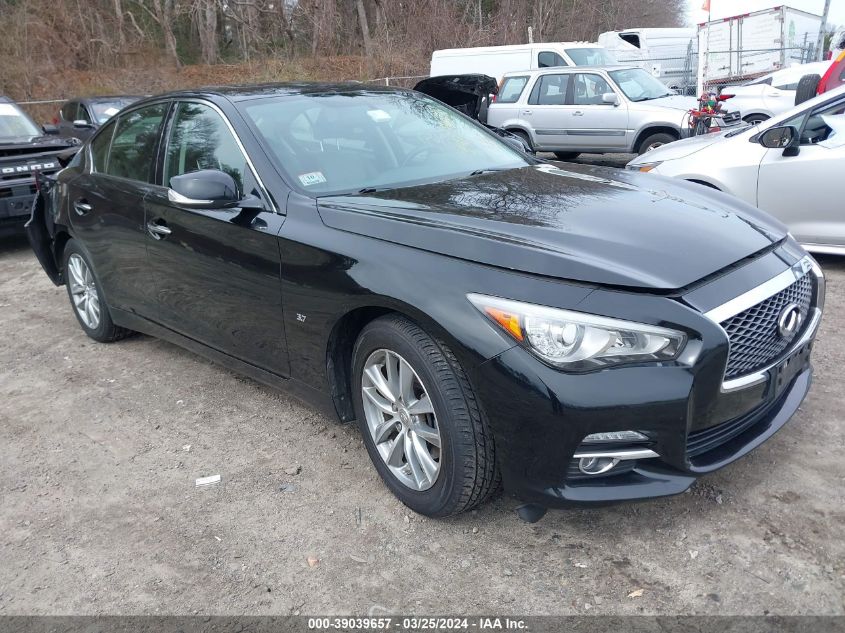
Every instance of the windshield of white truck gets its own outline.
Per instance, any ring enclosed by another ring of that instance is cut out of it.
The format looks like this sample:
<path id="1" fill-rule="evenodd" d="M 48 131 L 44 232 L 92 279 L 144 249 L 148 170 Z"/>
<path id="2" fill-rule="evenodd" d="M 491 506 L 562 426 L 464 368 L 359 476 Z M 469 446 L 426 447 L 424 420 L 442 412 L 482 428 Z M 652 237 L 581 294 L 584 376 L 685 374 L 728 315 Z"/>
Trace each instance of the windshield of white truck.
<path id="1" fill-rule="evenodd" d="M 605 49 L 600 47 L 591 47 L 589 48 L 567 48 L 566 52 L 576 66 L 607 66 L 619 64 L 613 55 Z"/>

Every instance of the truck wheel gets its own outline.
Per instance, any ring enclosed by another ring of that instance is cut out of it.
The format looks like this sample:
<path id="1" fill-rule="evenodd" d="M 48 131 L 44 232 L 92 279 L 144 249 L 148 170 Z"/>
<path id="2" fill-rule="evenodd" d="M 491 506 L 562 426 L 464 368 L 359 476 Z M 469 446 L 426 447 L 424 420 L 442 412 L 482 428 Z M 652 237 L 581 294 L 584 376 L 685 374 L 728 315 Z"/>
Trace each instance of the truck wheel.
<path id="1" fill-rule="evenodd" d="M 68 295 L 78 321 L 84 332 L 91 338 L 99 342 L 113 342 L 127 337 L 132 331 L 115 325 L 112 320 L 98 280 L 88 257 L 77 242 L 72 239 L 67 242 L 64 251 L 64 267 L 66 284 Z"/>
<path id="2" fill-rule="evenodd" d="M 796 91 L 795 101 L 795 105 L 798 105 L 816 96 L 821 78 L 820 74 L 809 74 L 803 76 L 799 81 Z"/>
<path id="3" fill-rule="evenodd" d="M 641 155 L 649 151 L 676 140 L 678 138 L 668 133 L 655 133 L 645 138 L 641 143 L 638 150 L 638 154 Z"/>
<path id="4" fill-rule="evenodd" d="M 576 158 L 580 155 L 580 152 L 553 152 L 557 159 L 563 161 L 572 160 Z"/>
<path id="5" fill-rule="evenodd" d="M 353 349 L 353 396 L 356 415 L 368 453 L 383 481 L 396 497 L 415 512 L 432 517 L 444 517 L 469 510 L 486 500 L 498 486 L 499 480 L 492 437 L 480 410 L 472 388 L 458 361 L 449 349 L 411 322 L 397 315 L 390 315 L 375 320 L 364 328 Z"/>

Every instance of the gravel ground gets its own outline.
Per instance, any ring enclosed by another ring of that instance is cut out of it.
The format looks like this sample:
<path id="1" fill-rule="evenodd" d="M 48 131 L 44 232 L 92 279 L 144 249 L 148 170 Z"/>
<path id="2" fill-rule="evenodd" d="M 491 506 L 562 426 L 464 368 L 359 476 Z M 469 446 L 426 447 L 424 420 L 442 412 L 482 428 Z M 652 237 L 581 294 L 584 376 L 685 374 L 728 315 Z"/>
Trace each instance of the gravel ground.
<path id="1" fill-rule="evenodd" d="M 824 259 L 829 285 L 827 309 L 815 353 L 816 383 L 802 410 L 780 433 L 745 459 L 699 481 L 689 493 L 665 500 L 581 511 L 553 512 L 535 526 L 517 520 L 514 500 L 501 497 L 470 514 L 438 522 L 410 514 L 381 484 L 355 429 L 324 418 L 291 399 L 164 342 L 143 336 L 105 346 L 86 339 L 72 315 L 64 289 L 52 286 L 22 239 L 0 242 L 0 482 L 0 614 L 297 614 L 383 613 L 618 614 L 845 614 L 845 465 L 842 434 L 845 288 L 845 259 Z M 220 484 L 196 488 L 194 478 L 220 473 Z"/>

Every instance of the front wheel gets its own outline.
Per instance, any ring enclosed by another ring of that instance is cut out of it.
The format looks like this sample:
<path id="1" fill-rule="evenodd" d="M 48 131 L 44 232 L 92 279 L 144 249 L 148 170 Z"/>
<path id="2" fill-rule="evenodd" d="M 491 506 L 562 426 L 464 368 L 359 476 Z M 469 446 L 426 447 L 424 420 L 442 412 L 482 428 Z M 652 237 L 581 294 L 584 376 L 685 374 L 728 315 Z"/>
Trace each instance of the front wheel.
<path id="1" fill-rule="evenodd" d="M 750 125 L 757 125 L 771 118 L 764 114 L 752 114 L 743 118 L 744 122 Z"/>
<path id="2" fill-rule="evenodd" d="M 677 140 L 677 138 L 668 133 L 656 133 L 649 136 L 642 141 L 638 150 L 638 154 L 641 155 L 647 152 Z"/>
<path id="3" fill-rule="evenodd" d="M 374 321 L 364 328 L 353 350 L 353 392 L 356 414 L 368 453 L 383 481 L 402 502 L 416 512 L 433 517 L 445 517 L 471 509 L 486 500 L 497 487 L 499 480 L 492 437 L 481 413 L 472 388 L 458 361 L 449 349 L 413 323 L 399 316 L 386 316 Z"/>
<path id="4" fill-rule="evenodd" d="M 113 323 L 99 283 L 88 256 L 75 240 L 69 240 L 64 249 L 64 273 L 68 295 L 76 317 L 84 332 L 91 338 L 100 342 L 113 342 L 124 338 L 132 333 L 130 330 L 117 326 Z"/>

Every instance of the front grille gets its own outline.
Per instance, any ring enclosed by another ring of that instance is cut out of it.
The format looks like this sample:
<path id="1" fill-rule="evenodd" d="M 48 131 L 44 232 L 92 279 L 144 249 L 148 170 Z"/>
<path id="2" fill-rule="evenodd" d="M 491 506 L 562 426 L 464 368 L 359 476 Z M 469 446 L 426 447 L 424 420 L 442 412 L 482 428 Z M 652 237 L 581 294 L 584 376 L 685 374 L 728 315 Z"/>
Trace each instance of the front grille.
<path id="1" fill-rule="evenodd" d="M 790 392 L 785 390 L 776 401 L 756 409 L 735 419 L 707 428 L 689 433 L 687 439 L 687 453 L 688 457 L 694 457 L 710 451 L 730 441 L 755 425 L 770 411 L 781 404 Z"/>
<path id="2" fill-rule="evenodd" d="M 739 111 L 735 111 L 731 112 L 723 112 L 721 116 L 725 123 L 734 123 L 739 121 L 741 115 Z"/>
<path id="3" fill-rule="evenodd" d="M 746 375 L 768 365 L 784 352 L 792 340 L 781 336 L 778 329 L 778 319 L 784 308 L 794 303 L 800 308 L 806 327 L 813 294 L 812 274 L 808 273 L 783 290 L 721 323 L 729 338 L 730 348 L 725 378 L 730 379 Z"/>

